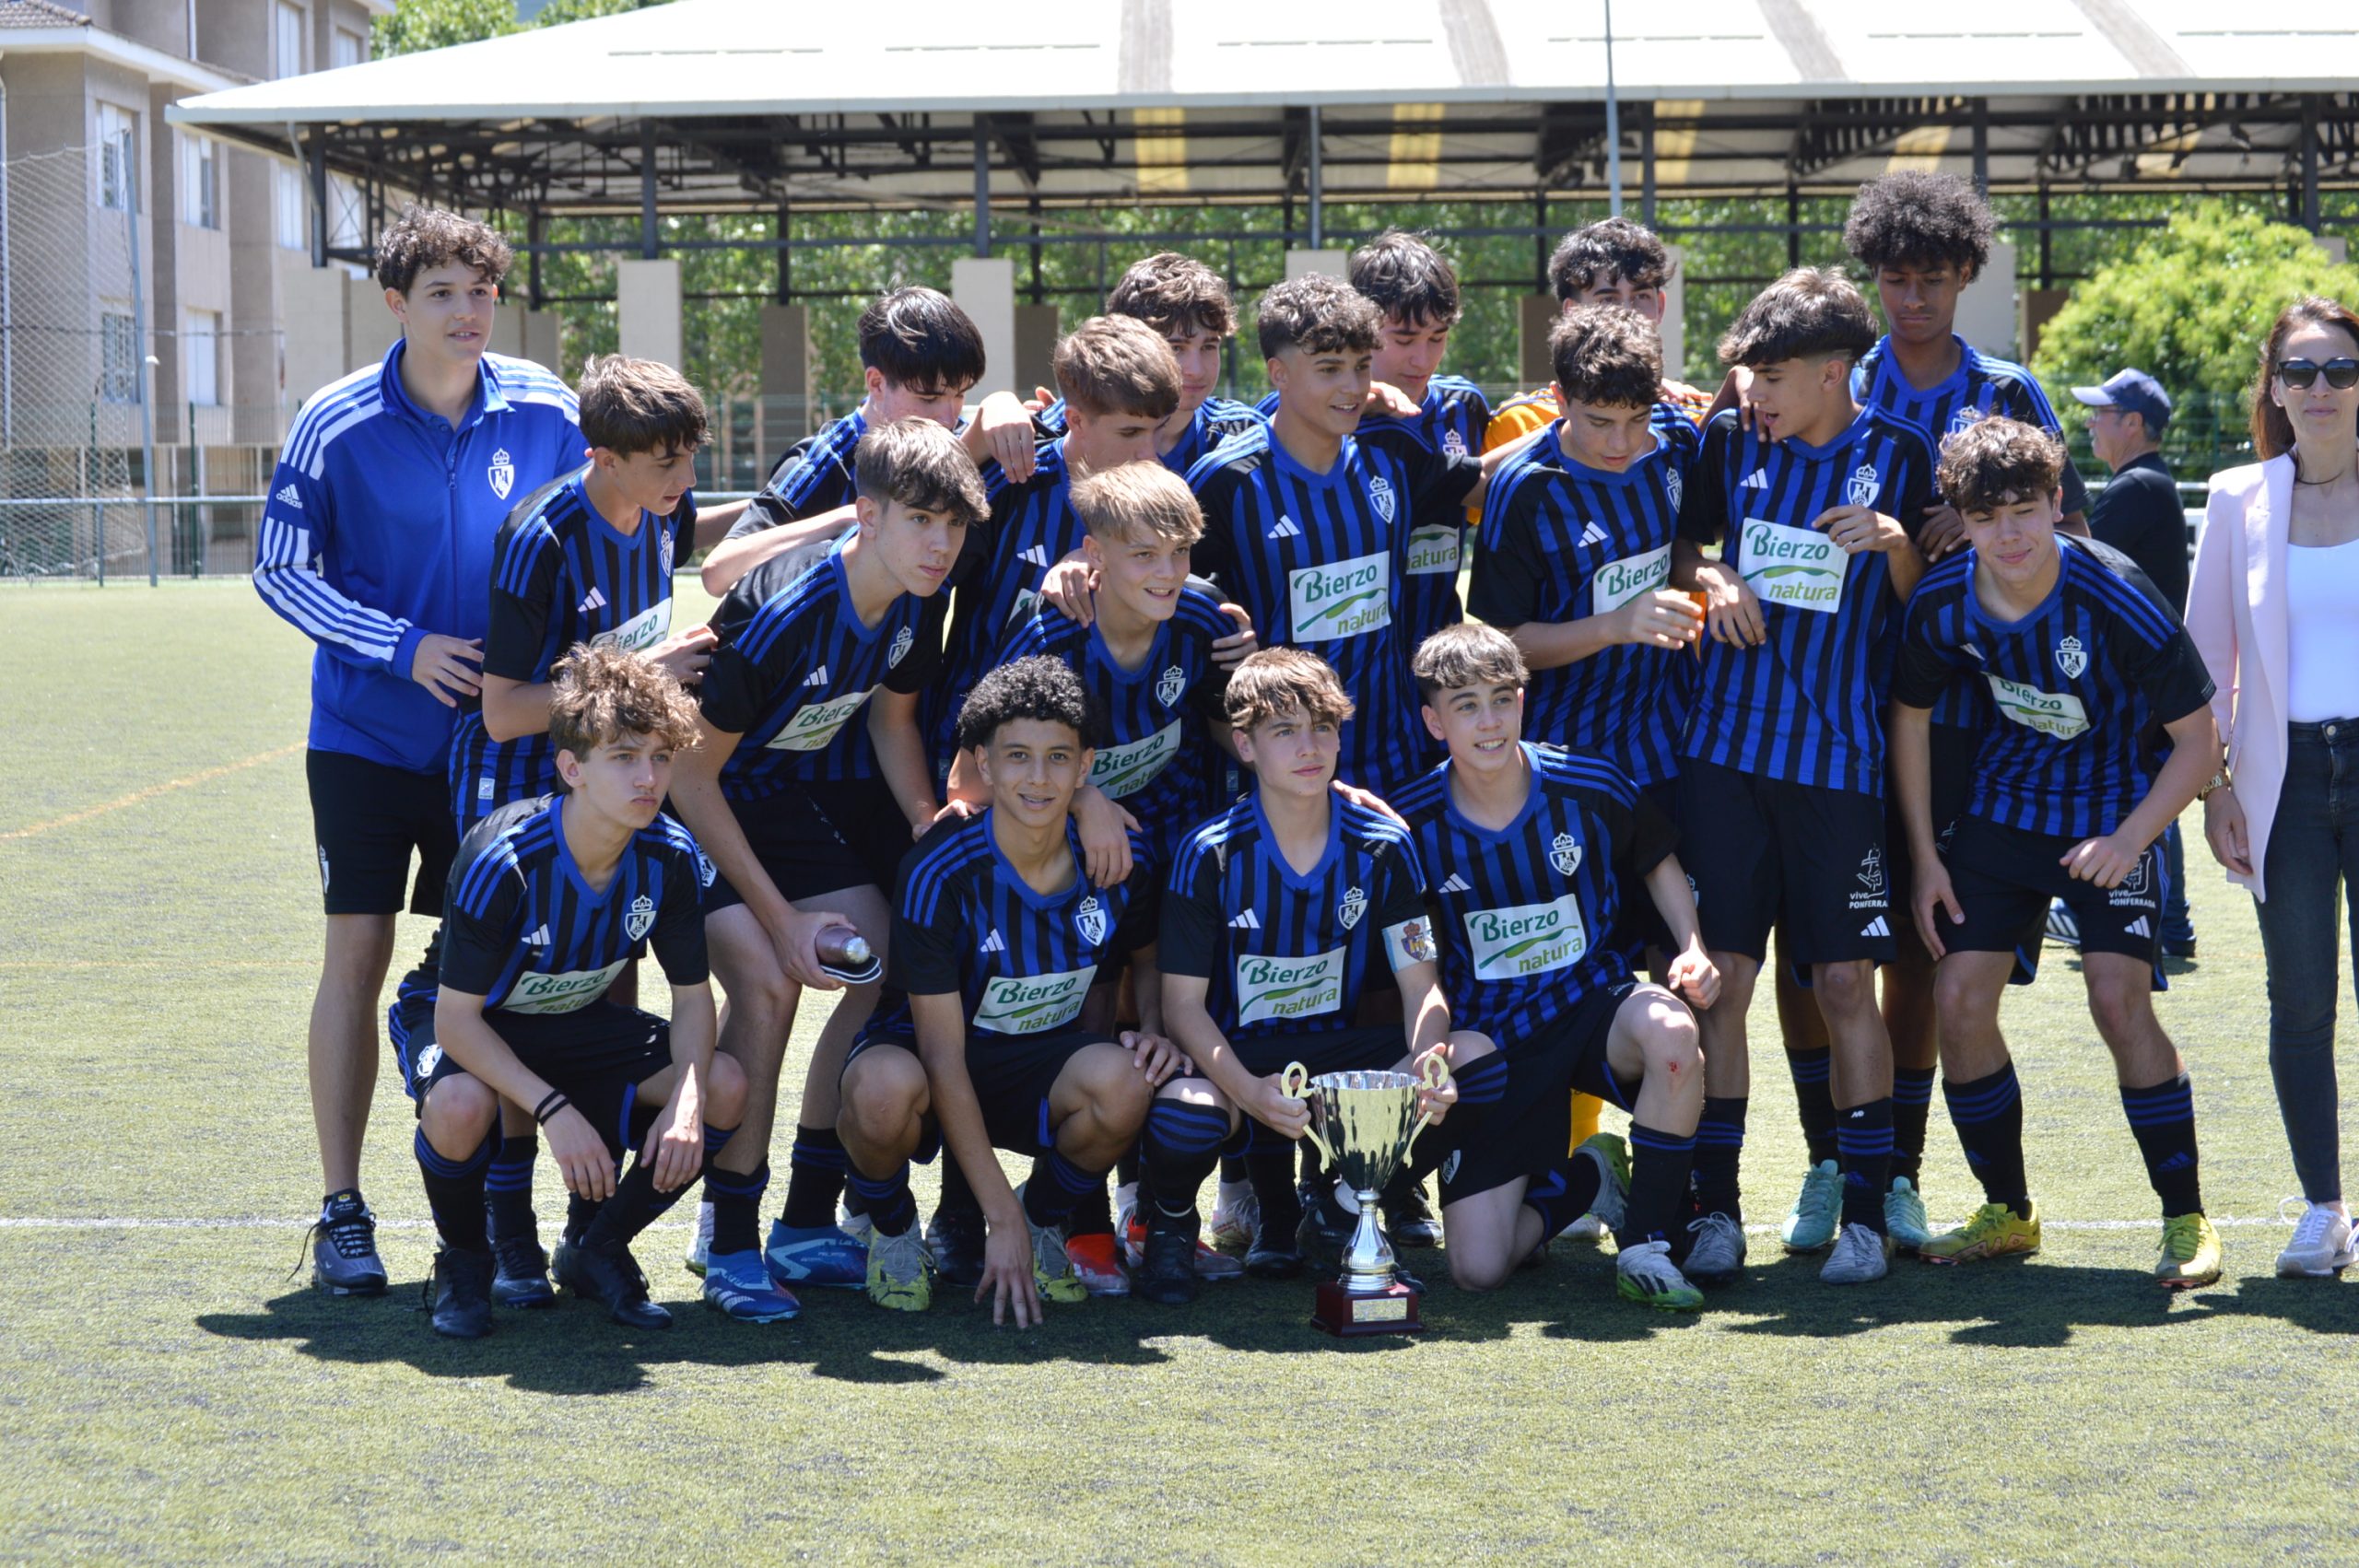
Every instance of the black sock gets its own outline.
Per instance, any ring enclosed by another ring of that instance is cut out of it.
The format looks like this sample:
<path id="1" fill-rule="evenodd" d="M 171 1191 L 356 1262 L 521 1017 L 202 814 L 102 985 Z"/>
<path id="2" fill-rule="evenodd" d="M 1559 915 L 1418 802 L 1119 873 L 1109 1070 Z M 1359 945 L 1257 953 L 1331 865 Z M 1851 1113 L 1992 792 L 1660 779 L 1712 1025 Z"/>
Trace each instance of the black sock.
<path id="1" fill-rule="evenodd" d="M 536 1223 L 533 1205 L 533 1180 L 539 1147 L 535 1132 L 519 1136 L 500 1136 L 485 1178 L 490 1235 L 503 1239 L 531 1236 Z"/>
<path id="2" fill-rule="evenodd" d="M 1046 1154 L 1037 1157 L 1023 1192 L 1024 1208 L 1031 1223 L 1044 1228 L 1062 1225 L 1081 1200 L 1095 1191 L 1102 1198 L 1107 1169 L 1085 1170 L 1061 1151 L 1052 1147 Z"/>
<path id="3" fill-rule="evenodd" d="M 1895 1068 L 1893 1095 L 1893 1145 L 1889 1178 L 1895 1183 L 1903 1178 L 1919 1187 L 1935 1072 L 1933 1069 Z"/>
<path id="4" fill-rule="evenodd" d="M 846 1157 L 836 1129 L 798 1126 L 791 1154 L 788 1190 L 780 1220 L 789 1228 L 807 1230 L 834 1224 L 836 1206 L 845 1186 Z"/>
<path id="5" fill-rule="evenodd" d="M 564 1232 L 565 1240 L 580 1243 L 602 1206 L 598 1201 L 586 1199 L 568 1191 L 568 1215 Z"/>
<path id="6" fill-rule="evenodd" d="M 1135 1186 L 1140 1179 L 1141 1157 L 1140 1141 L 1134 1141 L 1118 1159 L 1115 1168 L 1116 1183 L 1121 1186 Z"/>
<path id="7" fill-rule="evenodd" d="M 1695 1136 L 1672 1134 L 1634 1122 L 1629 1135 L 1632 1171 L 1624 1227 L 1616 1234 L 1617 1246 L 1626 1247 L 1650 1241 L 1668 1239 L 1682 1219 L 1696 1148 Z"/>
<path id="8" fill-rule="evenodd" d="M 628 1171 L 618 1180 L 614 1195 L 604 1201 L 583 1236 L 583 1245 L 596 1248 L 625 1246 L 682 1198 L 686 1188 L 669 1192 L 660 1191 L 655 1185 L 651 1168 L 645 1161 L 634 1160 Z"/>
<path id="9" fill-rule="evenodd" d="M 444 1246 L 458 1250 L 482 1254 L 489 1249 L 486 1211 L 485 1175 L 493 1156 L 494 1139 L 487 1139 L 471 1156 L 452 1161 L 436 1152 L 421 1128 L 415 1133 L 414 1149 L 428 1201 Z"/>
<path id="10" fill-rule="evenodd" d="M 876 1232 L 882 1235 L 896 1236 L 906 1234 L 916 1220 L 916 1207 L 910 1185 L 910 1165 L 904 1159 L 887 1177 L 874 1178 L 864 1176 L 856 1166 L 848 1169 L 847 1177 L 849 1189 L 865 1199 L 867 1212 Z"/>
<path id="11" fill-rule="evenodd" d="M 1082 1195 L 1064 1221 L 1068 1239 L 1090 1235 L 1110 1235 L 1113 1231 L 1113 1218 L 1107 1183 L 1101 1178 L 1090 1191 Z"/>
<path id="12" fill-rule="evenodd" d="M 1242 1153 L 1229 1153 L 1225 1152 L 1220 1158 L 1218 1169 L 1219 1178 L 1222 1183 L 1231 1185 L 1247 1181 L 1249 1177 L 1247 1163 Z"/>
<path id="13" fill-rule="evenodd" d="M 1282 1245 L 1290 1246 L 1302 1216 L 1302 1199 L 1295 1179 L 1297 1155 L 1295 1142 L 1263 1127 L 1252 1127 L 1252 1138 L 1244 1153 L 1247 1174 L 1258 1201 L 1262 1236 L 1281 1238 Z"/>
<path id="14" fill-rule="evenodd" d="M 2120 1088 L 2120 1099 L 2147 1165 L 2150 1182 L 2161 1200 L 2165 1218 L 2202 1211 L 2190 1078 L 2184 1071 L 2173 1079 L 2143 1089 Z"/>
<path id="15" fill-rule="evenodd" d="M 1743 1097 L 1706 1097 L 1696 1130 L 1693 1167 L 1698 1209 L 1702 1214 L 1720 1213 L 1741 1225 L 1743 1222 L 1739 1172 L 1748 1100 Z"/>
<path id="16" fill-rule="evenodd" d="M 2024 1156 L 2022 1110 L 2019 1085 L 2011 1061 L 1993 1073 L 1973 1081 L 1943 1079 L 1943 1098 L 1967 1162 L 1983 1188 L 1987 1202 L 2008 1205 L 2021 1217 L 2028 1218 L 2028 1195 Z"/>
<path id="17" fill-rule="evenodd" d="M 1837 1111 L 1837 1156 L 1843 1179 L 1842 1224 L 1861 1224 L 1882 1235 L 1886 1229 L 1884 1202 L 1888 1185 L 1894 1135 L 1892 1101 L 1887 1096 Z"/>
<path id="18" fill-rule="evenodd" d="M 1590 1211 L 1602 1186 L 1603 1172 L 1597 1159 L 1576 1152 L 1557 1159 L 1545 1174 L 1529 1182 L 1523 1202 L 1541 1216 L 1543 1242 L 1552 1238 Z"/>
<path id="19" fill-rule="evenodd" d="M 770 1177 L 770 1167 L 766 1160 L 749 1173 L 728 1172 L 713 1166 L 709 1151 L 704 1187 L 706 1199 L 712 1204 L 713 1221 L 710 1252 L 726 1256 L 759 1248 L 758 1220 L 761 1202 Z M 712 1131 L 708 1130 L 709 1150 Z"/>
<path id="20" fill-rule="evenodd" d="M 980 1202 L 962 1167 L 954 1156 L 941 1159 L 942 1183 L 936 1215 L 948 1214 L 968 1217 L 980 1224 L 981 1215 Z"/>
<path id="21" fill-rule="evenodd" d="M 1837 1135 L 1837 1113 L 1833 1099 L 1831 1082 L 1831 1048 L 1789 1053 L 1787 1059 L 1796 1095 L 1799 1117 L 1806 1146 L 1808 1158 L 1813 1165 L 1838 1158 Z"/>
<path id="22" fill-rule="evenodd" d="M 1221 1148 L 1230 1136 L 1226 1111 L 1213 1106 L 1198 1106 L 1169 1098 L 1157 1098 L 1153 1104 L 1141 1141 L 1141 1207 L 1151 1229 L 1184 1223 L 1195 1215 L 1198 1192 L 1216 1164 Z"/>

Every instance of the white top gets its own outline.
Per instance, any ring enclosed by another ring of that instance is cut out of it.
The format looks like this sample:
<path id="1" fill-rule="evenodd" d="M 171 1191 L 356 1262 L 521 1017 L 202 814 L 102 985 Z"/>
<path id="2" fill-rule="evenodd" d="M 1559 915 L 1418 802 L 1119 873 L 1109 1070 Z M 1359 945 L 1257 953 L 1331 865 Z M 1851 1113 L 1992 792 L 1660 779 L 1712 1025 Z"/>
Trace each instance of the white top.
<path id="1" fill-rule="evenodd" d="M 2331 546 L 2288 546 L 2287 617 L 2289 638 L 2289 697 L 2286 718 L 2294 723 L 2316 723 L 2332 720 L 2359 718 L 2359 539 Z"/>

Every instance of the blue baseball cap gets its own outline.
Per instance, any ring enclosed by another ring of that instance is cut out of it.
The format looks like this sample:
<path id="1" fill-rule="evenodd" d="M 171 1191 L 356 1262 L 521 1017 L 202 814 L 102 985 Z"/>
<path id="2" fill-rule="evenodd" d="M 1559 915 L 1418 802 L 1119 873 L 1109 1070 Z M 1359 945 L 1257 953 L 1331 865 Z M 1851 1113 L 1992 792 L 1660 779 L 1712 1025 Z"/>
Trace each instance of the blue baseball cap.
<path id="1" fill-rule="evenodd" d="M 2141 369 L 2126 369 L 2116 373 L 2099 387 L 2072 387 L 2072 396 L 2083 404 L 2094 407 L 2114 407 L 2142 415 L 2149 435 L 2161 431 L 2173 412 L 2171 399 L 2155 380 Z"/>

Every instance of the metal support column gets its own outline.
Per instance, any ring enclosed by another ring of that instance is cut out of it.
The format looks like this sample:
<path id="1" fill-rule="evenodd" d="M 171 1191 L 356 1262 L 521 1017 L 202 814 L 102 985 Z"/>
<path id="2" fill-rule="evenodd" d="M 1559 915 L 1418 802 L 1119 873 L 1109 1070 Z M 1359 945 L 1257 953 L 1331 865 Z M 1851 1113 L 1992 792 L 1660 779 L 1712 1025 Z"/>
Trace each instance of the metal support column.
<path id="1" fill-rule="evenodd" d="M 1789 269 L 1801 265 L 1799 192 L 1796 186 L 1790 182 L 1786 193 L 1786 235 Z"/>
<path id="2" fill-rule="evenodd" d="M 528 247 L 527 296 L 528 309 L 537 310 L 544 307 L 543 274 L 541 247 L 546 238 L 546 222 L 541 208 L 536 205 L 528 209 L 526 225 Z"/>
<path id="3" fill-rule="evenodd" d="M 1989 106 L 1987 99 L 1978 98 L 1973 100 L 1971 124 L 1972 176 L 1976 193 L 1987 200 L 1989 193 L 1989 133 L 1988 115 Z"/>
<path id="4" fill-rule="evenodd" d="M 1623 192 L 1620 134 L 1620 111 L 1614 74 L 1611 0 L 1604 0 L 1603 9 L 1606 87 L 1606 135 L 1608 161 L 1609 208 L 1611 216 L 1621 216 L 1623 210 Z"/>
<path id="5" fill-rule="evenodd" d="M 1309 249 L 1315 251 L 1324 249 L 1323 209 L 1323 161 L 1321 146 L 1321 110 L 1317 104 L 1309 109 L 1308 181 L 1309 222 Z"/>
<path id="6" fill-rule="evenodd" d="M 974 148 L 974 197 L 975 217 L 974 253 L 979 259 L 991 256 L 991 170 L 988 121 L 980 114 L 975 117 L 973 132 Z"/>
<path id="7" fill-rule="evenodd" d="M 324 133 L 316 129 L 306 143 L 305 155 L 311 199 L 311 266 L 323 268 L 327 263 L 328 219 L 327 209 L 327 173 L 324 154 Z"/>
<path id="8" fill-rule="evenodd" d="M 125 188 L 128 198 L 124 216 L 134 322 L 135 394 L 139 408 L 143 459 L 142 483 L 150 587 L 158 585 L 158 530 L 154 497 L 156 490 L 156 458 L 152 401 L 155 378 L 150 374 L 149 316 L 141 261 L 142 244 L 141 171 L 126 171 Z M 102 527 L 97 542 L 101 564 L 106 551 Z"/>
<path id="9" fill-rule="evenodd" d="M 2038 264 L 2038 287 L 2046 290 L 2054 287 L 2052 260 L 2052 232 L 2050 227 L 2050 188 L 2043 181 L 2037 191 L 2037 215 L 2039 221 Z"/>
<path id="10" fill-rule="evenodd" d="M 1651 231 L 1656 227 L 1658 216 L 1658 196 L 1653 114 L 1650 105 L 1641 133 L 1641 223 Z"/>
<path id="11" fill-rule="evenodd" d="M 2318 98 L 2313 93 L 2302 97 L 2300 222 L 2305 228 L 2315 236 L 2321 230 L 2321 217 L 2319 193 L 2319 135 Z"/>
<path id="12" fill-rule="evenodd" d="M 1535 292 L 1547 292 L 1550 286 L 1548 272 L 1551 246 L 1548 231 L 1548 203 L 1546 192 L 1544 188 L 1534 193 L 1534 260 Z"/>
<path id="13" fill-rule="evenodd" d="M 792 255 L 790 244 L 791 211 L 788 202 L 780 202 L 775 214 L 776 262 L 776 304 L 786 305 L 792 303 Z"/>
<path id="14" fill-rule="evenodd" d="M 642 120 L 640 127 L 640 253 L 641 259 L 657 259 L 660 254 L 659 233 L 657 214 L 658 192 L 656 170 L 657 136 L 655 123 L 651 120 Z"/>

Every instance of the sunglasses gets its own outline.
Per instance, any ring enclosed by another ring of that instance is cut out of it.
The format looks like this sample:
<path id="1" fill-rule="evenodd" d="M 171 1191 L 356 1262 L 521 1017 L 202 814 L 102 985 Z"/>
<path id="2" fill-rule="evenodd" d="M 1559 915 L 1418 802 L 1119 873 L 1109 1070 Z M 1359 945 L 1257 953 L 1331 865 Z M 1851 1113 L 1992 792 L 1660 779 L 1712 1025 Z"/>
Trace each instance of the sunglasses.
<path id="1" fill-rule="evenodd" d="M 2329 387 L 2338 390 L 2347 390 L 2359 383 L 2359 359 L 2349 357 L 2336 357 L 2321 365 L 2306 359 L 2290 359 L 2280 362 L 2275 372 L 2287 387 L 2296 390 L 2308 390 L 2323 372 Z"/>

